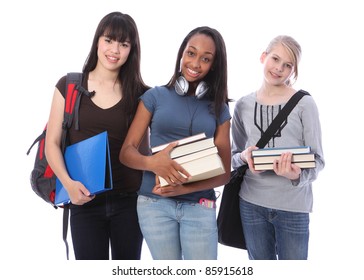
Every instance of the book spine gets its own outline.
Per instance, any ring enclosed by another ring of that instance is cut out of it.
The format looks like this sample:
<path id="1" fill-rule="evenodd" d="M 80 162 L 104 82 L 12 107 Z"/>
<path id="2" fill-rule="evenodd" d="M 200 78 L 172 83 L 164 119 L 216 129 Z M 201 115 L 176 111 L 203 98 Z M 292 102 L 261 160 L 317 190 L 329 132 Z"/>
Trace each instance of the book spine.
<path id="1" fill-rule="evenodd" d="M 253 161 L 255 164 L 272 163 L 274 162 L 274 160 L 278 159 L 282 156 L 280 155 L 270 155 L 268 156 L 257 156 L 253 157 Z M 292 162 L 294 163 L 298 162 L 313 161 L 315 160 L 315 155 L 311 153 L 307 153 L 309 154 L 293 154 L 292 157 Z"/>
<path id="2" fill-rule="evenodd" d="M 268 170 L 273 170 L 273 163 L 268 163 L 270 164 L 257 164 L 254 166 L 255 170 L 259 171 Z M 314 168 L 316 166 L 315 161 L 310 161 L 308 162 L 298 162 L 293 164 L 296 164 L 298 167 L 303 168 Z"/>
<path id="3" fill-rule="evenodd" d="M 305 146 L 301 147 L 281 148 L 270 148 L 254 150 L 252 152 L 252 157 L 261 156 L 275 156 L 280 155 L 283 153 L 291 152 L 293 154 L 304 154 L 311 153 L 311 148 L 308 146 Z"/>
<path id="4" fill-rule="evenodd" d="M 192 136 L 177 140 L 164 144 L 150 148 L 153 154 L 162 150 L 168 146 L 170 144 L 174 142 L 178 142 L 177 148 L 179 146 L 180 146 L 197 141 L 202 140 L 206 138 L 206 134 L 205 133 L 201 133 Z"/>

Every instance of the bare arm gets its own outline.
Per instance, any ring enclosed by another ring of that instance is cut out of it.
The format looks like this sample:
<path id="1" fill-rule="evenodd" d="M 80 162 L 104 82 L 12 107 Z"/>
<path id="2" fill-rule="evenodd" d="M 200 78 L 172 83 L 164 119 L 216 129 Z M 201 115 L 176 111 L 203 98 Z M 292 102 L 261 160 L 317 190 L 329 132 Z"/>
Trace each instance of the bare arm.
<path id="1" fill-rule="evenodd" d="M 73 204 L 81 205 L 91 200 L 94 197 L 90 197 L 90 193 L 82 183 L 74 181 L 70 178 L 65 166 L 64 159 L 61 150 L 61 143 L 62 125 L 64 114 L 64 109 L 65 101 L 62 95 L 56 87 L 54 93 L 51 108 L 50 114 L 47 126 L 46 140 L 45 153 L 49 164 L 59 180 L 60 180 L 67 191 L 69 195 L 70 199 Z"/>

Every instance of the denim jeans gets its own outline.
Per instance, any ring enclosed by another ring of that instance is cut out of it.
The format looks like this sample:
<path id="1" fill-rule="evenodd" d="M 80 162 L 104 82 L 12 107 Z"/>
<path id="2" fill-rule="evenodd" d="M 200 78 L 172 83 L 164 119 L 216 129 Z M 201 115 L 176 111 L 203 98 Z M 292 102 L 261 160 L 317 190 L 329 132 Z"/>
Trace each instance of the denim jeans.
<path id="1" fill-rule="evenodd" d="M 249 259 L 254 260 L 258 259 L 261 260 L 306 260 L 308 255 L 309 229 L 309 213 L 302 213 L 283 211 L 262 207 L 245 201 L 240 198 L 240 211 L 244 234 L 248 252 Z"/>
<path id="2" fill-rule="evenodd" d="M 216 209 L 203 206 L 198 203 L 179 201 L 168 198 L 153 198 L 139 195 L 137 205 L 137 209 L 141 230 L 154 260 L 178 260 L 182 259 L 191 260 L 217 260 L 217 236 Z"/>
<path id="3" fill-rule="evenodd" d="M 138 222 L 136 208 L 137 194 L 133 193 L 109 194 L 105 193 L 96 196 L 93 200 L 81 206 L 71 205 L 70 210 L 70 221 L 73 246 L 76 260 L 108 260 L 111 247 L 111 256 L 113 260 L 136 260 L 140 259 L 143 239 Z"/>

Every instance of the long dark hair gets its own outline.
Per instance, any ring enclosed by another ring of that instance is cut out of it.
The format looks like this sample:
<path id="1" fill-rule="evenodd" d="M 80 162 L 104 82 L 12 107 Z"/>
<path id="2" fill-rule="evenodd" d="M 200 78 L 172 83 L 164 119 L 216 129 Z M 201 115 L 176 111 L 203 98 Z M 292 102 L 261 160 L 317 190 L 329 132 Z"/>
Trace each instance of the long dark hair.
<path id="1" fill-rule="evenodd" d="M 199 34 L 203 34 L 211 37 L 215 44 L 216 52 L 213 65 L 211 69 L 204 79 L 204 81 L 208 83 L 210 88 L 207 96 L 210 100 L 214 102 L 214 109 L 217 119 L 221 112 L 224 105 L 231 101 L 228 97 L 227 76 L 227 56 L 225 43 L 221 35 L 217 30 L 207 26 L 202 26 L 194 29 L 185 37 L 178 51 L 174 73 L 172 77 L 166 86 L 171 87 L 175 85 L 177 79 L 180 75 L 180 64 L 183 53 L 189 41 L 194 35 Z"/>
<path id="2" fill-rule="evenodd" d="M 100 22 L 96 30 L 90 52 L 84 64 L 83 71 L 85 73 L 89 72 L 95 69 L 98 60 L 97 51 L 99 38 L 105 35 L 111 39 L 120 42 L 124 42 L 128 39 L 131 44 L 131 49 L 127 60 L 120 70 L 118 76 L 122 88 L 123 96 L 124 111 L 129 118 L 129 125 L 135 113 L 138 103 L 139 98 L 149 87 L 143 81 L 140 70 L 141 50 L 138 30 L 135 22 L 131 16 L 118 12 L 113 12 L 106 15 Z"/>

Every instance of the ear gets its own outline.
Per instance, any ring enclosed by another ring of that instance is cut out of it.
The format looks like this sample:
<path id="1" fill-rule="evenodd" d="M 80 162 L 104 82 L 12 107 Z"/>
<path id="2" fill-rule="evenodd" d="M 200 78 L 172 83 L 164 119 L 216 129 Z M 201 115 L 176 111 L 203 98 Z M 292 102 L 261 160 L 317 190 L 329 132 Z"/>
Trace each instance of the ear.
<path id="1" fill-rule="evenodd" d="M 263 63 L 264 63 L 264 61 L 267 55 L 267 52 L 263 52 L 260 57 L 260 62 Z"/>

